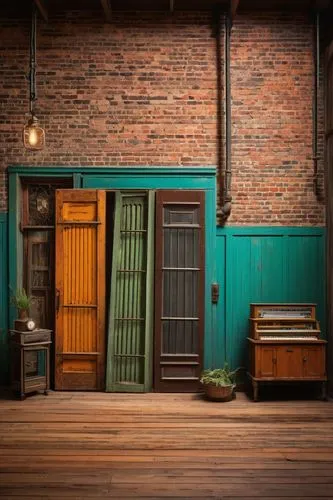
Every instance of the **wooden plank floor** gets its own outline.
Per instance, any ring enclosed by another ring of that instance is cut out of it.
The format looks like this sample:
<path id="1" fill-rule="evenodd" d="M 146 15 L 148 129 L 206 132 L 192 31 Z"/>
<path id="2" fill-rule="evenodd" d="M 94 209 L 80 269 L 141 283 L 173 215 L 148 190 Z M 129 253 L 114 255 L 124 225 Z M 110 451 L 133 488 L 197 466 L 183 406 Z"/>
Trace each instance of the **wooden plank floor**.
<path id="1" fill-rule="evenodd" d="M 198 395 L 152 394 L 60 393 L 53 392 L 47 397 L 38 394 L 23 401 L 0 399 L 0 497 L 8 499 L 97 499 L 101 498 L 192 499 L 310 499 L 333 498 L 333 403 L 315 400 L 301 401 L 266 401 L 254 403 L 241 393 L 237 393 L 237 399 L 227 403 L 212 403 L 201 399 Z"/>

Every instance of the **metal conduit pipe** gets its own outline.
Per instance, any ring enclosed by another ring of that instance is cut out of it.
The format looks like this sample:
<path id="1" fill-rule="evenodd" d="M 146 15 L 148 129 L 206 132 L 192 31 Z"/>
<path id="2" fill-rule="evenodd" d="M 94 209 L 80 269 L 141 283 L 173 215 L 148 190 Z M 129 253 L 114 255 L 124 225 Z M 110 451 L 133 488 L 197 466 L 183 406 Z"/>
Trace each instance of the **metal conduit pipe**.
<path id="1" fill-rule="evenodd" d="M 319 158 L 318 151 L 318 101 L 320 85 L 320 14 L 318 10 L 314 13 L 314 81 L 313 104 L 313 190 L 317 197 L 321 194 L 319 192 L 318 179 L 318 162 Z"/>
<path id="2" fill-rule="evenodd" d="M 218 179 L 219 201 L 218 206 L 220 207 L 222 202 L 224 190 L 223 183 L 225 165 L 224 156 L 224 145 L 223 141 L 224 129 L 224 122 L 223 115 L 224 111 L 223 96 L 223 80 L 222 57 L 222 31 L 224 24 L 224 15 L 225 15 L 220 6 L 216 6 L 212 13 L 212 35 L 215 39 L 216 76 L 216 86 L 217 90 L 216 97 L 217 110 L 216 111 L 216 126 L 217 148 L 217 169 Z M 216 215 L 221 216 L 221 209 L 219 208 Z"/>
<path id="3" fill-rule="evenodd" d="M 224 223 L 228 218 L 231 212 L 231 204 L 232 198 L 230 193 L 231 185 L 231 103 L 230 80 L 230 39 L 232 22 L 231 21 L 231 9 L 228 13 L 219 6 L 213 12 L 213 35 L 216 41 L 216 64 L 217 86 L 217 155 L 218 171 L 220 175 L 219 184 L 219 206 L 218 215 L 220 222 Z"/>
<path id="4" fill-rule="evenodd" d="M 231 155 L 231 93 L 230 70 L 230 44 L 232 23 L 231 18 L 231 11 L 225 17 L 225 33 L 224 54 L 225 76 L 225 166 L 223 178 L 223 183 L 221 197 L 223 205 L 222 206 L 222 221 L 225 222 L 230 215 L 232 206 L 231 185 L 232 172 Z"/>

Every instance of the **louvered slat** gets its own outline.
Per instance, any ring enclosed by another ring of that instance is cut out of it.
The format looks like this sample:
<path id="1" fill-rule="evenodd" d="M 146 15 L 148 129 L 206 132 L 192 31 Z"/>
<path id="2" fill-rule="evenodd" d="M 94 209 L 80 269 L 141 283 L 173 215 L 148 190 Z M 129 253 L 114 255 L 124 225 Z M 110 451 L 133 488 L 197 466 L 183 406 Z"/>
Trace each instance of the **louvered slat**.
<path id="1" fill-rule="evenodd" d="M 151 340 L 147 341 L 147 335 L 150 339 L 150 319 L 152 312 L 147 300 L 151 296 L 149 289 L 152 285 L 151 272 L 147 280 L 148 263 L 153 261 L 147 254 L 152 250 L 152 239 L 149 233 L 153 231 L 152 224 L 148 222 L 153 205 L 149 201 L 154 193 L 116 193 L 113 256 L 111 284 L 108 354 L 107 365 L 107 381 L 106 386 L 108 391 L 147 391 L 151 383 L 151 371 L 150 348 Z"/>

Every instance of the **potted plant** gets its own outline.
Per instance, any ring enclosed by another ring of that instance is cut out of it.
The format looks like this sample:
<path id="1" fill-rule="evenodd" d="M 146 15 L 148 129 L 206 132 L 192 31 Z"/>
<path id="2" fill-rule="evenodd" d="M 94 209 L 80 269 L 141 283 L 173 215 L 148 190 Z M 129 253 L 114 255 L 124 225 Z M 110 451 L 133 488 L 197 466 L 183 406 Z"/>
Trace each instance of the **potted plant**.
<path id="1" fill-rule="evenodd" d="M 12 296 L 12 303 L 14 304 L 18 311 L 18 315 L 19 319 L 26 319 L 28 318 L 29 310 L 32 304 L 33 298 L 27 294 L 24 288 L 18 288 Z"/>
<path id="2" fill-rule="evenodd" d="M 228 401 L 232 399 L 233 393 L 236 386 L 235 382 L 236 374 L 238 369 L 231 371 L 227 363 L 225 363 L 223 368 L 220 368 L 204 370 L 202 373 L 200 381 L 203 387 L 206 396 L 210 399 L 220 401 Z"/>

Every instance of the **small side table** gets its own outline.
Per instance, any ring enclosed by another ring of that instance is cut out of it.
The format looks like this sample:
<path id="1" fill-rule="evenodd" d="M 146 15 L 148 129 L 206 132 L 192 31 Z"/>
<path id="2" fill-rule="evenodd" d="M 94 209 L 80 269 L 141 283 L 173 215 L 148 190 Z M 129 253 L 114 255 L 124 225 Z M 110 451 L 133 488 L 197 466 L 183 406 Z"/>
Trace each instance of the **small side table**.
<path id="1" fill-rule="evenodd" d="M 22 332 L 15 330 L 10 330 L 11 375 L 11 385 L 13 390 L 20 395 L 21 400 L 25 399 L 26 394 L 32 392 L 43 391 L 46 396 L 48 393 L 50 381 L 50 353 L 51 337 L 52 331 L 44 329 L 36 329 L 32 331 Z"/>

